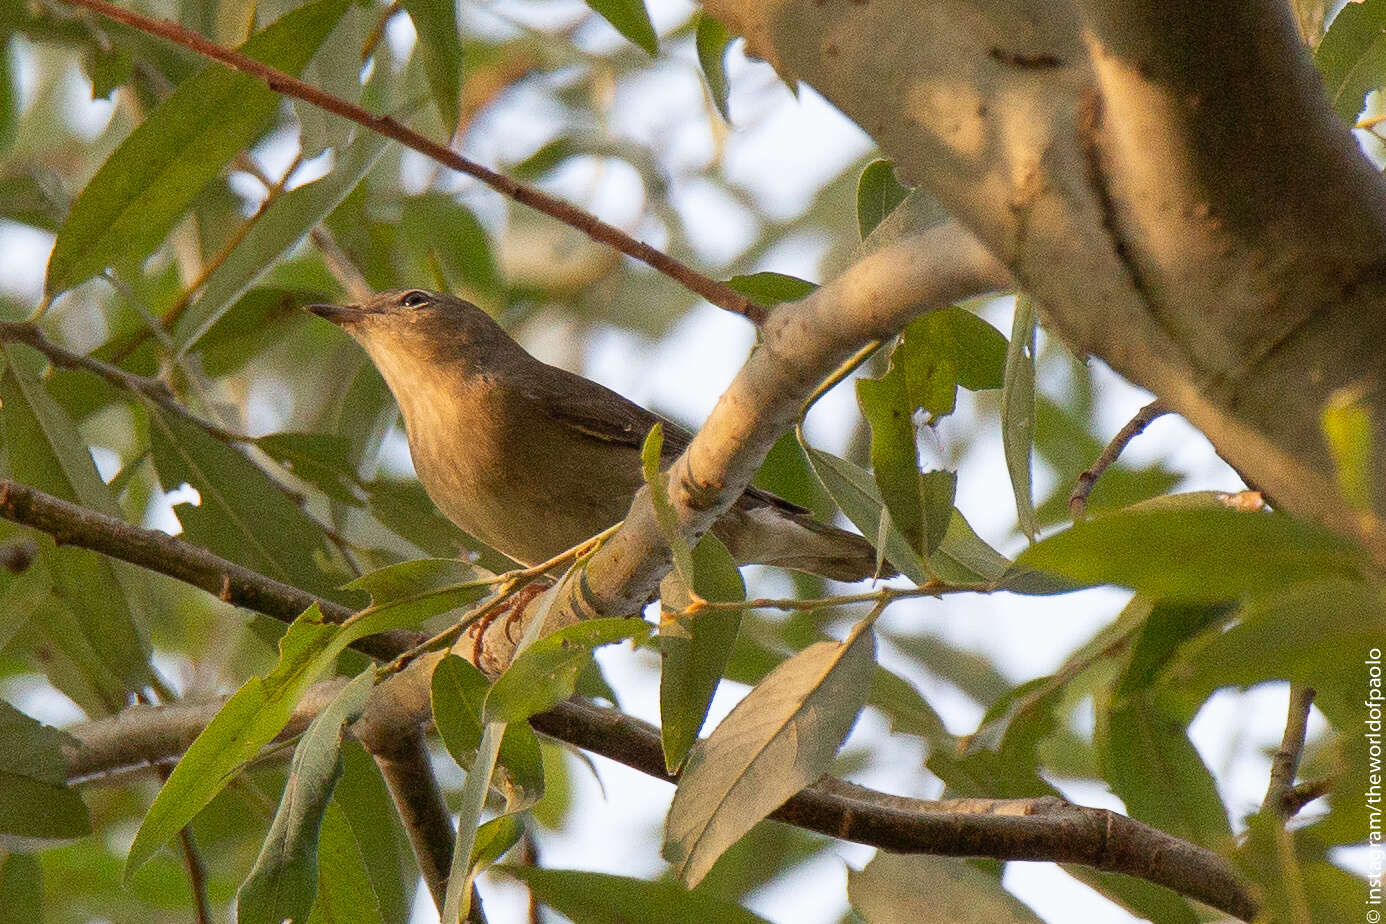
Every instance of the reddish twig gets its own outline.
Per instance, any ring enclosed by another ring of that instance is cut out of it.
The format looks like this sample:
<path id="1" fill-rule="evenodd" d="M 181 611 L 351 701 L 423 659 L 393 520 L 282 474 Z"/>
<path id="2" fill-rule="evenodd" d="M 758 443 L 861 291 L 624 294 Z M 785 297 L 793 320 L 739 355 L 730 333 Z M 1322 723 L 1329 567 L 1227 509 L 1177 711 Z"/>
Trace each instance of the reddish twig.
<path id="1" fill-rule="evenodd" d="M 410 129 L 389 116 L 376 115 L 358 105 L 335 96 L 294 77 L 218 44 L 174 22 L 146 17 L 101 0 L 59 0 L 68 5 L 81 7 L 140 31 L 166 39 L 259 80 L 278 93 L 301 100 L 345 118 L 408 147 L 445 166 L 472 177 L 508 197 L 567 224 L 666 275 L 713 304 L 760 324 L 766 317 L 765 309 L 745 296 L 566 201 L 522 183 L 461 156 L 453 150 Z"/>

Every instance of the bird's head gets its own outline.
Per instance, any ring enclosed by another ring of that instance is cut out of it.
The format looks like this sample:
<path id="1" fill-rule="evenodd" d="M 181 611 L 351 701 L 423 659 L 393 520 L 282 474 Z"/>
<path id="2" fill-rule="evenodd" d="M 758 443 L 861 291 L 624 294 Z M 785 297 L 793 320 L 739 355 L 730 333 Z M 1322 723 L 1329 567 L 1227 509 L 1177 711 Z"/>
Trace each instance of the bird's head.
<path id="1" fill-rule="evenodd" d="M 353 304 L 310 304 L 305 309 L 341 327 L 364 347 L 398 397 L 401 389 L 419 385 L 441 373 L 452 375 L 484 372 L 519 348 L 486 312 L 470 302 L 451 295 L 419 289 L 385 291 Z"/>

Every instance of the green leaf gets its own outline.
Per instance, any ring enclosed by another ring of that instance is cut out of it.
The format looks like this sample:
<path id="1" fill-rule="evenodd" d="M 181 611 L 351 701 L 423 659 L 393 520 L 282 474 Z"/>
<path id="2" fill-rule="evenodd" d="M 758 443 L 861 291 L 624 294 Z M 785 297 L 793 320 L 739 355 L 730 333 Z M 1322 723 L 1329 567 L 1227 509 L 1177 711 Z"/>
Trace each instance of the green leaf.
<path id="1" fill-rule="evenodd" d="M 1003 387 L 1008 345 L 1006 338 L 986 321 L 959 306 L 949 306 L 921 316 L 907 326 L 903 334 L 904 341 L 918 344 L 915 348 L 917 355 L 936 357 L 951 362 L 957 384 L 974 391 Z"/>
<path id="2" fill-rule="evenodd" d="M 335 434 L 280 432 L 255 438 L 254 445 L 281 464 L 298 478 L 311 484 L 332 499 L 358 506 L 362 503 L 355 488 L 357 484 L 349 457 L 350 447 L 347 438 Z"/>
<path id="3" fill-rule="evenodd" d="M 463 63 L 463 52 L 456 14 L 456 0 L 402 0 L 402 5 L 414 24 L 425 74 L 446 132 L 450 135 L 459 124 Z"/>
<path id="4" fill-rule="evenodd" d="M 469 915 L 474 867 L 472 863 L 481 814 L 507 726 L 504 721 L 487 721 L 475 757 L 467 776 L 459 799 L 458 824 L 447 888 L 444 897 L 442 919 L 448 921 L 460 921 Z M 534 612 L 517 645 L 511 667 L 529 649 L 547 621 L 554 601 L 574 571 L 571 567 L 568 573 L 540 596 L 534 604 Z M 488 715 L 487 703 L 494 687 L 479 712 L 484 718 Z"/>
<path id="5" fill-rule="evenodd" d="M 316 898 L 306 924 L 383 924 L 386 919 L 381 911 L 379 899 L 372 885 L 368 870 L 346 811 L 334 800 L 326 804 L 318 842 Z"/>
<path id="6" fill-rule="evenodd" d="M 1153 690 L 1125 696 L 1111 706 L 1101 705 L 1095 744 L 1104 769 L 1103 777 L 1125 804 L 1130 816 L 1150 824 L 1171 835 L 1220 852 L 1232 846 L 1232 834 L 1223 804 L 1212 776 L 1188 738 L 1186 724 L 1171 713 Z"/>
<path id="7" fill-rule="evenodd" d="M 339 580 L 321 569 L 318 558 L 329 554 L 330 545 L 323 528 L 306 514 L 268 475 L 239 451 L 211 436 L 201 427 L 183 417 L 152 407 L 149 414 L 150 446 L 160 482 L 167 491 L 186 483 L 198 491 L 201 504 L 181 503 L 174 508 L 188 540 L 277 580 L 321 594 L 332 595 Z"/>
<path id="8" fill-rule="evenodd" d="M 1227 509 L 1162 509 L 1117 511 L 1082 523 L 1033 545 L 1017 558 L 1017 564 L 1058 575 L 1083 585 L 1109 583 L 1133 588 L 1154 599 L 1217 602 L 1331 576 L 1360 577 L 1366 567 L 1358 550 L 1344 539 L 1280 513 L 1243 512 Z"/>
<path id="9" fill-rule="evenodd" d="M 431 702 L 436 726 L 447 750 L 457 764 L 465 768 L 473 764 L 472 755 L 480 746 L 485 728 L 482 718 L 485 701 L 490 685 L 479 669 L 457 655 L 449 655 L 436 665 L 431 680 Z M 498 754 L 499 769 L 504 772 L 499 781 L 492 781 L 507 793 L 508 811 L 518 811 L 533 804 L 543 795 L 545 778 L 538 738 L 528 724 L 517 722 L 506 726 Z"/>
<path id="10" fill-rule="evenodd" d="M 1315 53 L 1314 59 L 1335 112 L 1348 123 L 1354 123 L 1362 110 L 1365 94 L 1386 84 L 1386 2 L 1382 0 L 1364 0 L 1364 2 L 1346 4 L 1334 18 Z"/>
<path id="11" fill-rule="evenodd" d="M 1033 443 L 1035 412 L 1035 320 L 1032 303 L 1028 297 L 1019 294 L 1016 301 L 1012 333 L 1007 351 L 1001 408 L 1003 449 L 1015 499 L 1020 530 L 1033 542 L 1037 527 L 1032 495 L 1031 454 Z"/>
<path id="12" fill-rule="evenodd" d="M 414 257 L 421 273 L 433 263 L 442 273 L 450 291 L 491 299 L 501 297 L 504 285 L 495 261 L 489 234 L 472 211 L 456 201 L 450 194 L 426 193 L 404 199 L 401 208 L 399 246 Z"/>
<path id="13" fill-rule="evenodd" d="M 693 556 L 687 540 L 680 529 L 677 516 L 669 498 L 667 476 L 660 469 L 663 444 L 663 422 L 656 422 L 643 443 L 641 454 L 643 478 L 650 491 L 651 500 L 659 527 L 671 550 L 676 571 L 686 586 L 696 586 Z"/>
<path id="14" fill-rule="evenodd" d="M 896 177 L 893 162 L 887 159 L 877 159 L 868 164 L 863 170 L 857 185 L 857 214 L 861 239 L 865 240 L 876 227 L 906 198 L 910 190 L 899 182 Z"/>
<path id="15" fill-rule="evenodd" d="M 651 55 L 658 55 L 658 40 L 650 17 L 643 0 L 586 0 L 588 6 L 606 20 L 624 37 Z"/>
<path id="16" fill-rule="evenodd" d="M 1322 411 L 1320 417 L 1321 428 L 1333 457 L 1339 487 L 1350 504 L 1360 510 L 1370 510 L 1372 506 L 1372 487 L 1375 482 L 1375 459 L 1370 415 L 1362 394 L 1348 390 L 1335 393 Z"/>
<path id="17" fill-rule="evenodd" d="M 529 866 L 503 866 L 496 869 L 523 882 L 540 902 L 572 920 L 592 924 L 703 924 L 708 921 L 723 924 L 766 924 L 764 919 L 737 905 L 700 890 L 689 891 L 670 881 L 650 881 L 589 871 L 546 869 Z"/>
<path id="18" fill-rule="evenodd" d="M 800 300 L 810 294 L 819 287 L 815 284 L 794 276 L 766 271 L 745 275 L 739 275 L 727 280 L 727 285 L 734 290 L 765 306 L 772 306 L 780 303 Z"/>
<path id="19" fill-rule="evenodd" d="M 89 813 L 80 794 L 67 786 L 63 746 L 74 742 L 65 732 L 40 723 L 0 699 L 0 741 L 5 743 L 0 758 L 0 788 L 6 795 L 0 802 L 0 849 L 25 851 L 53 847 L 51 842 L 81 837 L 91 832 Z"/>
<path id="20" fill-rule="evenodd" d="M 856 383 L 857 397 L 871 431 L 871 461 L 875 480 L 893 525 L 898 529 L 921 558 L 926 558 L 923 492 L 912 412 L 903 374 L 897 369 L 880 379 L 858 379 Z"/>
<path id="21" fill-rule="evenodd" d="M 923 583 L 928 577 L 922 560 L 911 544 L 893 523 L 888 521 L 882 538 L 883 504 L 878 488 L 872 475 L 849 461 L 800 443 L 815 473 L 834 501 L 864 536 L 877 537 L 877 547 L 897 570 L 917 583 Z"/>
<path id="22" fill-rule="evenodd" d="M 729 90 L 725 67 L 726 58 L 732 39 L 731 31 L 704 11 L 699 14 L 695 38 L 695 45 L 700 65 L 713 102 L 724 121 L 731 123 L 728 104 Z"/>
<path id="23" fill-rule="evenodd" d="M 438 592 L 457 593 L 461 606 L 480 598 L 495 586 L 491 573 L 470 563 L 454 559 L 418 559 L 387 566 L 365 574 L 345 585 L 348 589 L 365 591 L 370 594 L 373 604 L 378 606 L 417 598 L 421 595 Z"/>
<path id="24" fill-rule="evenodd" d="M 44 920 L 43 892 L 44 888 L 43 872 L 38 857 L 20 853 L 0 854 L 0 924 L 35 924 Z"/>
<path id="25" fill-rule="evenodd" d="M 324 869 L 333 840 L 331 818 L 337 806 L 350 825 L 359 854 L 364 860 L 373 893 L 378 902 L 381 916 L 386 921 L 408 920 L 409 907 L 406 889 L 412 894 L 413 882 L 405 883 L 400 869 L 414 862 L 411 849 L 401 827 L 393 801 L 374 761 L 356 741 L 347 741 L 342 748 L 343 773 L 335 788 L 320 838 L 319 857 L 319 904 L 323 903 L 329 886 L 323 882 L 330 871 Z"/>
<path id="26" fill-rule="evenodd" d="M 341 625 L 326 622 L 316 603 L 297 618 L 280 640 L 280 658 L 268 675 L 252 677 L 242 685 L 192 743 L 163 786 L 137 832 L 126 861 L 125 876 L 127 883 L 135 870 L 199 812 L 284 726 L 308 687 L 353 642 L 368 635 L 405 626 L 422 611 L 414 600 L 365 609 Z"/>
<path id="27" fill-rule="evenodd" d="M 4 40 L 0 40 L 0 154 L 4 154 L 10 147 L 16 138 L 21 112 L 21 102 L 15 41 L 7 36 Z"/>
<path id="28" fill-rule="evenodd" d="M 680 766 L 698 736 L 736 640 L 743 611 L 736 609 L 695 611 L 687 616 L 677 616 L 693 602 L 676 575 L 670 575 L 661 587 L 662 617 L 658 633 L 661 659 L 660 692 L 661 738 L 666 768 L 671 774 Z M 716 602 L 744 601 L 745 586 L 733 557 L 716 537 L 708 533 L 693 550 L 696 593 L 704 600 Z"/>
<path id="29" fill-rule="evenodd" d="M 346 198 L 376 163 L 390 140 L 373 132 L 361 132 L 341 155 L 337 164 L 329 175 L 284 194 L 268 205 L 223 262 L 212 270 L 202 287 L 201 292 L 175 324 L 172 336 L 177 352 L 181 354 L 208 332 L 251 286 Z"/>
<path id="30" fill-rule="evenodd" d="M 882 513 L 882 501 L 872 475 L 849 461 L 801 444 L 815 473 L 834 500 L 863 535 L 881 537 L 883 520 L 885 524 L 884 538 L 878 545 L 897 569 L 917 583 L 924 583 L 930 572 L 940 580 L 958 584 L 997 581 L 1007 572 L 1011 562 L 981 539 L 957 510 L 952 510 L 943 539 L 929 560 L 927 574 L 922 561 L 899 530 Z M 1018 593 L 1053 593 L 1053 581 L 1048 579 L 1037 588 L 1033 572 L 1026 570 L 1006 579 L 1006 588 Z"/>
<path id="31" fill-rule="evenodd" d="M 96 469 L 85 439 L 39 380 L 43 361 L 29 349 L 10 344 L 0 344 L 0 429 L 11 475 L 17 480 L 100 513 L 120 517 L 120 511 Z M 50 541 L 40 541 L 41 557 L 58 592 L 76 617 L 83 643 L 107 677 L 89 677 L 112 711 L 124 703 L 124 691 L 141 689 L 149 680 L 147 646 L 136 627 L 133 614 L 147 608 L 144 576 L 132 567 L 86 550 L 54 547 Z"/>
<path id="32" fill-rule="evenodd" d="M 573 693 L 578 673 L 597 647 L 630 639 L 644 642 L 652 628 L 639 618 L 618 618 L 585 620 L 565 627 L 542 638 L 517 656 L 492 686 L 486 699 L 483 715 L 488 723 L 519 722 L 558 703 Z"/>
<path id="33" fill-rule="evenodd" d="M 1345 652 L 1367 652 L 1380 646 L 1381 635 L 1386 632 L 1386 595 L 1380 587 L 1327 575 L 1283 588 L 1270 588 L 1241 607 L 1238 622 L 1225 632 L 1214 634 L 1183 655 L 1188 665 L 1176 675 L 1199 701 L 1223 685 L 1247 686 L 1273 679 L 1305 682 L 1317 691 L 1316 704 L 1328 715 L 1350 716 L 1358 705 L 1357 678 L 1340 666 Z"/>
<path id="34" fill-rule="evenodd" d="M 50 298 L 101 272 L 106 266 L 129 267 L 144 259 L 166 236 L 202 190 L 242 150 L 249 146 L 267 127 L 281 97 L 259 81 L 213 64 L 184 82 L 121 143 L 79 195 L 57 237 L 48 265 L 45 292 Z M 350 0 L 317 0 L 291 12 L 247 41 L 239 50 L 251 58 L 295 75 L 300 72 L 345 10 Z"/>
<path id="35" fill-rule="evenodd" d="M 375 672 L 371 667 L 351 681 L 309 725 L 295 749 L 285 789 L 261 850 L 237 895 L 237 920 L 243 924 L 278 924 L 286 919 L 305 921 L 314 904 L 318 877 L 318 845 L 323 816 L 341 771 L 340 749 L 344 728 L 360 715 L 373 688 Z"/>
<path id="36" fill-rule="evenodd" d="M 947 922 L 953 924 L 1041 924 L 1042 919 L 1003 888 L 998 867 L 993 871 L 984 869 L 978 862 L 946 857 L 896 855 L 881 851 L 860 871 L 848 870 L 848 897 L 852 907 L 867 924 L 891 924 L 902 921 L 929 922 Z"/>
<path id="37" fill-rule="evenodd" d="M 664 855 L 675 867 L 680 880 L 690 887 L 701 881 L 718 857 L 759 821 L 825 772 L 868 697 L 874 668 L 874 637 L 868 620 L 861 621 L 843 643 L 819 642 L 781 664 L 743 699 L 709 737 L 695 745 L 672 802 L 666 824 Z"/>

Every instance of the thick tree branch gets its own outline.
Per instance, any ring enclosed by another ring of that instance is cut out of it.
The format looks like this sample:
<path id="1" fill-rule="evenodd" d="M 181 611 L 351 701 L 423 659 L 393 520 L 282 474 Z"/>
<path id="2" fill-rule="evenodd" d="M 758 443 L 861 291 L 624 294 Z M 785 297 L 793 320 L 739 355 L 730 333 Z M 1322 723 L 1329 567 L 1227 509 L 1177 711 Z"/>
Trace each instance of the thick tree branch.
<path id="1" fill-rule="evenodd" d="M 366 747 L 372 754 L 386 784 L 419 863 L 423 878 L 440 913 L 443 907 L 452 859 L 455 832 L 443 795 L 431 770 L 426 742 L 422 731 L 415 729 L 388 743 L 376 742 Z"/>
<path id="2" fill-rule="evenodd" d="M 708 11 L 746 37 L 748 49 L 786 76 L 813 85 L 876 140 L 905 180 L 922 185 L 999 257 L 1043 308 L 1046 327 L 1080 353 L 1096 354 L 1204 432 L 1221 455 L 1287 510 L 1359 539 L 1386 566 L 1386 465 L 1376 465 L 1373 511 L 1357 511 L 1335 483 L 1333 459 L 1321 428 L 1322 410 L 1351 395 L 1368 415 L 1377 454 L 1386 443 L 1386 233 L 1386 185 L 1330 106 L 1281 0 L 1084 0 L 1080 3 L 878 0 L 868 4 L 823 4 L 810 0 L 707 0 Z"/>
<path id="3" fill-rule="evenodd" d="M 647 265 L 718 306 L 759 324 L 765 318 L 765 309 L 734 290 L 568 202 L 489 169 L 404 126 L 390 116 L 380 116 L 235 51 L 223 47 L 174 22 L 145 17 L 102 0 L 58 0 L 66 5 L 81 7 L 151 35 L 162 37 L 261 81 L 277 93 L 299 99 L 361 125 L 371 131 L 394 140 L 447 167 L 470 176 L 519 203 L 554 218 Z"/>

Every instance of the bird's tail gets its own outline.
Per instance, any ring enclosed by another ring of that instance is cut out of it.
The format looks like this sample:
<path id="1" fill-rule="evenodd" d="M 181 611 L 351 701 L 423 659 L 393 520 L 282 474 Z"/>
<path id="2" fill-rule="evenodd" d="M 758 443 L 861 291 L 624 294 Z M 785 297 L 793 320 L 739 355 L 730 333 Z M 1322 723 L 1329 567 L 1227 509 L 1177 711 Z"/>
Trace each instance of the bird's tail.
<path id="1" fill-rule="evenodd" d="M 748 510 L 733 508 L 712 530 L 727 546 L 734 558 L 742 564 L 765 564 L 814 574 L 837 581 L 852 583 L 874 577 L 889 578 L 899 573 L 882 559 L 878 568 L 877 550 L 863 537 L 817 521 L 807 514 L 792 513 L 774 507 L 760 506 Z"/>

